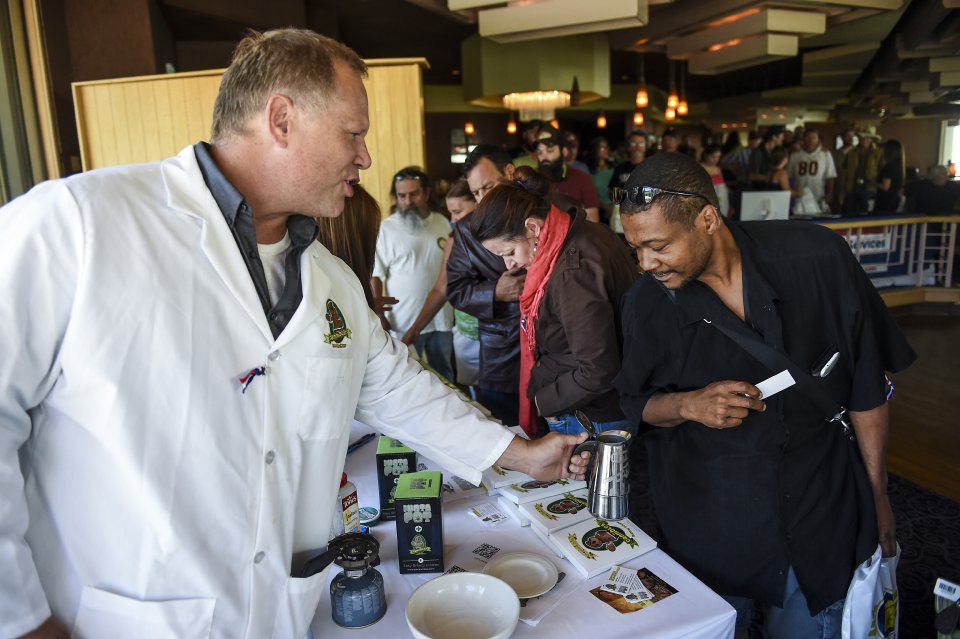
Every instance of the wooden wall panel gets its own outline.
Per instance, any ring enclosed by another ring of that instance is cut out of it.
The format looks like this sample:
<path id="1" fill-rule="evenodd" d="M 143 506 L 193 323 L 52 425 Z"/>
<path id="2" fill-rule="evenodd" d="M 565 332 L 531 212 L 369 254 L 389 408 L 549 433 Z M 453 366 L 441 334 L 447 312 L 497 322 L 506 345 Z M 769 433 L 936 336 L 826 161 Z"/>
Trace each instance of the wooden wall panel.
<path id="1" fill-rule="evenodd" d="M 419 66 L 412 64 L 397 65 L 371 66 L 366 83 L 368 93 L 371 125 L 367 138 L 368 147 L 373 161 L 371 168 L 362 174 L 361 183 L 381 204 L 382 211 L 385 217 L 391 208 L 390 181 L 397 169 L 412 165 L 424 167 L 425 159 L 424 124 L 421 71 Z"/>
<path id="2" fill-rule="evenodd" d="M 132 163 L 157 161 L 175 154 L 187 145 L 209 138 L 214 104 L 223 70 L 206 71 L 73 83 L 73 90 L 83 170 Z M 369 75 L 365 82 L 368 94 L 371 125 L 366 141 L 374 164 L 360 176 L 362 184 L 381 204 L 384 215 L 390 214 L 390 178 L 400 168 L 411 165 L 425 166 L 425 145 L 422 80 L 421 67 L 426 65 L 423 59 L 369 60 Z"/>
<path id="3" fill-rule="evenodd" d="M 174 154 L 189 143 L 208 138 L 214 97 L 218 88 L 222 71 L 209 71 L 199 73 L 136 77 L 113 80 L 74 83 L 73 89 L 83 169 L 159 160 Z"/>

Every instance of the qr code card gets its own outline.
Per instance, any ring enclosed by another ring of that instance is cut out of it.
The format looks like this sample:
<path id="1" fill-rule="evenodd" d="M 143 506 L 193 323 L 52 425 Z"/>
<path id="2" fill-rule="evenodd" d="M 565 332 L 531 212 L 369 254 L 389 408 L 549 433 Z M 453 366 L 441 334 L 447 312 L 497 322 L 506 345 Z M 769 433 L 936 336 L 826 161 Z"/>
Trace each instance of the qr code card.
<path id="1" fill-rule="evenodd" d="M 476 505 L 470 508 L 469 512 L 479 520 L 483 524 L 487 526 L 493 526 L 501 524 L 508 519 L 508 515 L 495 503 L 489 502 Z"/>

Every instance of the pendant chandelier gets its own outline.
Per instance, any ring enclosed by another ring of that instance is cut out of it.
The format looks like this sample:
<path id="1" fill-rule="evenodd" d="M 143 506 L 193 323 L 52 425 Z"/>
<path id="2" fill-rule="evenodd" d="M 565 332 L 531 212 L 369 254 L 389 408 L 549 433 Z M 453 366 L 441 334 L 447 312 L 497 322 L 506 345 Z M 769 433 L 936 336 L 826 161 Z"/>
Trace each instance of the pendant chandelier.
<path id="1" fill-rule="evenodd" d="M 509 93 L 503 97 L 503 106 L 512 111 L 518 111 L 521 122 L 536 119 L 548 121 L 554 119 L 556 109 L 570 106 L 570 94 L 565 91 L 555 90 L 551 91 L 536 91 Z"/>

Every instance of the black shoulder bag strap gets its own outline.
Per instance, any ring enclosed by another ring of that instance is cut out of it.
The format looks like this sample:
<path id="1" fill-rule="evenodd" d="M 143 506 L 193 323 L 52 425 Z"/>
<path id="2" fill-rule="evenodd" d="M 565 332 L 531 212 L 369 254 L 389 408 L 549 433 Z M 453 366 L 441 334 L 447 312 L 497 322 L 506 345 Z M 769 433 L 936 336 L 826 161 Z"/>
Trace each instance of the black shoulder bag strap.
<path id="1" fill-rule="evenodd" d="M 714 322 L 704 317 L 703 321 L 713 326 L 737 344 L 758 361 L 774 371 L 788 370 L 800 390 L 827 418 L 829 422 L 835 422 L 842 426 L 845 434 L 849 439 L 854 439 L 855 435 L 848 418 L 846 409 L 826 393 L 816 382 L 809 372 L 802 370 L 787 356 L 760 340 L 757 335 L 740 326 L 735 329 L 722 325 L 720 321 Z"/>

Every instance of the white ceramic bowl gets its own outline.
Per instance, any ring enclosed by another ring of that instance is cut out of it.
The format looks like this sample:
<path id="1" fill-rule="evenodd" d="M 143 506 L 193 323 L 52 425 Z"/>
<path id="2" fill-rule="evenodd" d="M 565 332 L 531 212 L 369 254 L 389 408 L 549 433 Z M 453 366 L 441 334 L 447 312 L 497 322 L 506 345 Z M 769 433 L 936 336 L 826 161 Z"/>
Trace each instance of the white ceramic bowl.
<path id="1" fill-rule="evenodd" d="M 493 576 L 475 573 L 464 572 L 440 576 L 419 587 L 410 598 L 406 610 L 406 619 L 413 635 L 418 639 L 505 639 L 513 633 L 519 619 L 519 598 L 513 589 L 505 582 Z"/>

